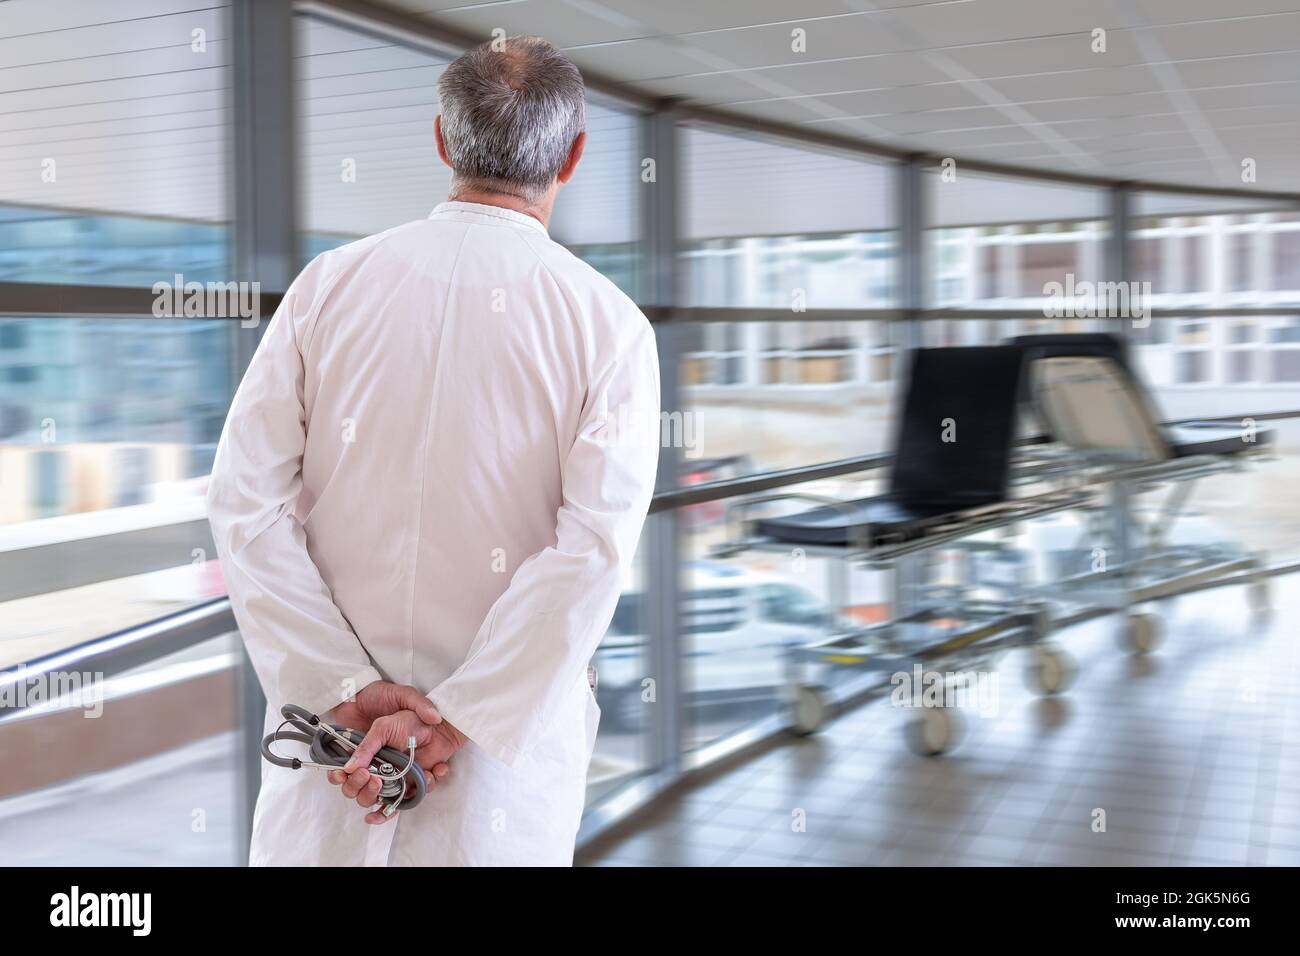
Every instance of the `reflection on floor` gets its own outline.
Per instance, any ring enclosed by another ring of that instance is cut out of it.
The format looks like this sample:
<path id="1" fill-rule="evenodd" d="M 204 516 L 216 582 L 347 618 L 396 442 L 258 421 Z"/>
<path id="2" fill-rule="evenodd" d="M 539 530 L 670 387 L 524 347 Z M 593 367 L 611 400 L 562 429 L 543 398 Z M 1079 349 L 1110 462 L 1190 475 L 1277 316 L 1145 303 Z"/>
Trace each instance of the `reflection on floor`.
<path id="1" fill-rule="evenodd" d="M 1266 622 L 1249 617 L 1240 587 L 1187 597 L 1159 607 L 1169 625 L 1165 643 L 1149 658 L 1129 658 L 1116 646 L 1115 619 L 1103 619 L 1062 636 L 1081 666 L 1079 680 L 1065 698 L 1039 701 L 1022 688 L 1019 657 L 1004 658 L 999 671 L 997 713 L 967 718 L 967 738 L 956 752 L 941 758 L 915 757 L 901 742 L 905 717 L 882 698 L 841 717 L 814 738 L 783 740 L 769 750 L 659 802 L 624 828 L 584 849 L 577 862 L 596 865 L 1300 865 L 1300 660 L 1294 625 L 1300 605 L 1300 577 L 1274 581 L 1275 612 Z"/>

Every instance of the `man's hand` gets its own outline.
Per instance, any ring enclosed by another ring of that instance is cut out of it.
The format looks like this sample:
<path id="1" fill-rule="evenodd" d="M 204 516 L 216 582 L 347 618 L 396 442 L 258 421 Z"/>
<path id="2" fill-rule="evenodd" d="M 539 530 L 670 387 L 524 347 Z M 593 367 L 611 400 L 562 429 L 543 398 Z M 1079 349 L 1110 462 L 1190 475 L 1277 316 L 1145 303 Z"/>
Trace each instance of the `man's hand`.
<path id="1" fill-rule="evenodd" d="M 369 773 L 368 768 L 371 761 L 381 748 L 387 746 L 404 752 L 408 751 L 408 739 L 414 737 L 416 741 L 416 763 L 423 768 L 432 770 L 425 776 L 430 787 L 448 772 L 447 762 L 466 741 L 466 737 L 444 720 L 430 726 L 412 710 L 404 710 L 377 718 L 372 723 L 364 739 L 341 770 L 331 771 L 328 775 L 330 782 L 341 786 L 345 797 L 356 800 L 358 805 L 368 809 L 376 803 L 382 784 L 380 778 Z M 381 824 L 390 819 L 377 810 L 365 816 L 365 823 Z"/>
<path id="2" fill-rule="evenodd" d="M 331 723 L 335 723 L 364 732 L 369 730 L 374 720 L 404 710 L 414 711 L 425 723 L 432 725 L 441 722 L 441 717 L 433 703 L 414 687 L 385 681 L 374 681 L 358 692 L 354 698 L 341 703 L 322 717 Z"/>
<path id="3" fill-rule="evenodd" d="M 350 700 L 344 701 L 322 716 L 324 720 L 366 733 L 372 732 L 376 721 L 383 720 L 401 712 L 412 715 L 420 725 L 393 744 L 384 743 L 406 752 L 406 738 L 414 734 L 418 741 L 429 739 L 428 727 L 441 723 L 441 716 L 431 701 L 414 687 L 385 681 L 376 681 L 369 684 Z M 344 795 L 366 808 L 374 805 L 382 782 L 368 772 L 368 760 L 353 772 L 331 771 L 326 775 L 330 782 L 343 788 Z M 445 777 L 450 769 L 445 761 L 436 758 L 437 750 L 417 751 L 417 763 L 426 773 L 426 781 L 431 788 L 437 780 Z M 381 731 L 386 735 L 397 733 L 397 729 L 386 726 Z"/>
<path id="4" fill-rule="evenodd" d="M 414 687 L 383 681 L 375 681 L 365 687 L 351 700 L 343 702 L 326 714 L 323 719 L 362 732 L 370 731 L 375 720 L 403 711 L 413 711 L 425 724 L 438 725 L 443 719 L 431 701 Z M 439 778 L 444 777 L 449 770 L 444 762 L 434 758 L 434 752 L 417 753 L 417 763 L 427 772 Z M 404 737 L 398 749 L 407 750 Z"/>

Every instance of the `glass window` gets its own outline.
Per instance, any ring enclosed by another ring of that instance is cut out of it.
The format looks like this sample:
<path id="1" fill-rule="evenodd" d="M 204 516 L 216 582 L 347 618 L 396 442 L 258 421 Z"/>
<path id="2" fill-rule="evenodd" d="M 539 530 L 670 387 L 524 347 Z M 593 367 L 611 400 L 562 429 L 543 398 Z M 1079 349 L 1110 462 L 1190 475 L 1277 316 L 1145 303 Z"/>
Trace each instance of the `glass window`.
<path id="1" fill-rule="evenodd" d="M 1131 364 L 1150 396 L 1156 417 L 1163 422 L 1238 416 L 1243 425 L 1254 416 L 1300 408 L 1300 317 L 1280 315 L 1251 318 L 1226 317 L 1191 320 L 1175 316 L 1154 318 L 1146 329 L 1137 329 L 1129 339 Z M 1275 437 L 1268 457 L 1197 480 L 1190 507 L 1168 530 L 1177 541 L 1235 541 L 1250 549 L 1267 552 L 1274 561 L 1298 554 L 1294 530 L 1286 515 L 1296 484 L 1300 479 L 1300 422 L 1259 420 L 1256 427 L 1272 431 Z M 1152 494 L 1155 501 L 1169 490 L 1163 487 Z"/>
<path id="2" fill-rule="evenodd" d="M 1171 317 L 1154 318 L 1147 329 L 1129 339 L 1139 373 L 1170 418 L 1183 418 L 1201 415 L 1245 414 L 1294 409 L 1300 395 L 1289 389 L 1268 389 L 1266 385 L 1294 383 L 1294 354 L 1300 353 L 1300 319 L 1295 316 L 1269 316 L 1257 318 L 1187 319 Z M 1174 386 L 1213 383 L 1219 386 L 1196 397 Z"/>
<path id="3" fill-rule="evenodd" d="M 926 285 L 927 305 L 943 308 L 980 308 L 995 304 L 1017 308 L 1039 308 L 1053 298 L 1084 296 L 1092 300 L 1087 284 L 1101 279 L 1106 228 L 1100 191 L 967 173 L 958 168 L 929 170 L 925 177 L 929 274 Z"/>
<path id="4" fill-rule="evenodd" d="M 141 218 L 125 215 L 85 213 L 48 208 L 28 209 L 0 205 L 0 282 L 17 282 L 148 287 L 181 273 L 187 281 L 225 281 L 228 264 L 228 229 L 225 224 Z"/>
<path id="5" fill-rule="evenodd" d="M 885 449 L 890 439 L 898 353 L 894 322 L 848 321 L 732 322 L 695 322 L 673 328 L 680 346 L 680 378 L 687 423 L 683 481 L 708 480 L 868 454 Z"/>
<path id="6" fill-rule="evenodd" d="M 884 445 L 894 380 L 895 341 L 888 323 L 856 320 L 850 311 L 842 322 L 801 318 L 805 310 L 889 308 L 896 303 L 896 248 L 890 166 L 804 146 L 697 126 L 681 129 L 684 190 L 682 236 L 677 262 L 683 274 L 684 303 L 693 307 L 789 309 L 790 322 L 703 322 L 677 328 L 684 409 L 695 422 L 696 447 L 687 450 L 683 482 L 808 464 L 873 452 Z"/>
<path id="7" fill-rule="evenodd" d="M 433 126 L 438 110 L 435 85 L 447 59 L 313 19 L 296 18 L 296 109 L 299 131 L 298 169 L 301 248 L 305 262 L 323 250 L 423 217 L 446 196 L 450 174 L 437 155 Z"/>
<path id="8" fill-rule="evenodd" d="M 0 553 L 83 539 L 72 556 L 60 559 L 56 575 L 48 562 L 34 561 L 29 580 L 21 572 L 6 576 L 4 590 L 0 610 L 7 627 L 0 637 L 0 655 L 55 650 L 224 594 L 203 515 L 206 481 L 232 393 L 230 375 L 232 322 L 220 320 L 0 318 L 0 339 L 13 346 L 0 350 Z M 151 537 L 147 529 L 175 525 L 175 531 Z M 129 549 L 108 535 L 131 534 Z"/>
<path id="9" fill-rule="evenodd" d="M 896 301 L 896 255 L 890 166 L 788 143 L 727 133 L 712 128 L 688 127 L 681 130 L 681 158 L 684 178 L 683 239 L 678 262 L 684 273 L 684 305 L 696 306 L 789 308 L 793 311 L 820 308 L 886 308 Z"/>
<path id="10" fill-rule="evenodd" d="M 30 678 L 10 690 L 12 697 L 49 693 L 47 698 L 0 722 L 0 751 L 24 770 L 0 780 L 0 866 L 240 866 L 247 848 L 241 845 L 239 772 L 243 740 L 236 734 L 241 650 L 238 635 L 228 633 L 110 677 L 75 671 Z"/>
<path id="11" fill-rule="evenodd" d="M 1051 282 L 1065 283 L 1078 263 L 1078 252 L 1076 243 L 1055 241 L 1052 234 L 1048 234 L 1047 241 L 1027 243 L 1020 247 L 1020 261 L 1018 270 L 1019 288 L 1018 297 L 1035 297 L 1043 295 L 1043 289 Z"/>
<path id="12" fill-rule="evenodd" d="M 74 463 L 79 454 L 104 446 L 157 449 L 154 466 L 139 472 L 144 484 L 189 480 L 208 471 L 230 398 L 229 335 L 231 324 L 223 320 L 165 320 L 42 318 L 0 319 L 0 374 L 0 453 L 19 454 L 18 448 L 43 449 Z M 112 491 L 103 474 L 96 483 L 87 476 L 77 481 L 78 493 L 60 504 L 60 515 L 96 509 L 125 491 Z M 0 521 L 18 521 L 34 517 L 22 501 L 20 486 L 0 484 Z"/>
<path id="13" fill-rule="evenodd" d="M 433 123 L 439 111 L 436 83 L 448 59 L 302 16 L 297 19 L 297 109 L 299 118 L 300 252 L 303 264 L 325 250 L 424 217 L 447 197 L 451 174 L 437 154 Z M 587 115 L 588 143 L 576 175 L 560 192 L 549 229 L 551 236 L 602 272 L 635 299 L 638 290 L 640 168 L 639 127 L 636 115 L 589 96 Z"/>
<path id="14" fill-rule="evenodd" d="M 163 0 L 141 0 L 130 5 L 25 4 L 21 36 L 2 40 L 4 108 L 0 120 L 0 281 L 148 287 L 179 272 L 192 281 L 227 279 L 229 234 L 225 195 L 229 76 L 226 2 L 185 9 Z"/>
<path id="15" fill-rule="evenodd" d="M 1256 341 L 1258 336 L 1258 326 L 1254 321 L 1246 320 L 1233 320 L 1230 325 L 1230 343 L 1234 345 L 1246 344 Z"/>
<path id="16" fill-rule="evenodd" d="M 678 513 L 685 564 L 681 575 L 682 671 L 687 747 L 694 750 L 734 733 L 753 722 L 781 712 L 789 700 L 788 690 L 797 672 L 795 649 L 833 634 L 842 621 L 830 595 L 835 571 L 820 558 L 794 559 L 788 554 L 752 551 L 721 559 L 712 554 L 714 546 L 726 540 L 728 500 L 687 507 Z"/>
<path id="17" fill-rule="evenodd" d="M 1236 292 L 1247 291 L 1258 287 L 1255 275 L 1255 262 L 1258 239 L 1257 232 L 1246 227 L 1238 226 L 1228 233 L 1227 239 L 1229 250 L 1231 274 L 1229 280 L 1229 290 Z"/>
<path id="18" fill-rule="evenodd" d="M 1255 377 L 1254 364 L 1255 352 L 1237 350 L 1229 353 L 1229 381 L 1234 384 L 1238 384 L 1252 381 Z"/>
<path id="19" fill-rule="evenodd" d="M 1182 238 L 1183 267 L 1179 291 L 1191 293 L 1198 292 L 1207 292 L 1212 290 L 1214 278 L 1206 267 L 1209 259 L 1209 237 L 1203 233 L 1193 233 Z"/>
<path id="20" fill-rule="evenodd" d="M 599 731 L 588 775 L 588 801 L 589 805 L 648 768 L 649 753 L 646 744 L 652 724 L 653 708 L 659 703 L 648 653 L 648 621 L 646 611 L 646 582 L 642 557 L 639 552 L 633 563 L 633 572 L 619 597 L 611 623 L 592 662 L 597 672 L 597 701 L 601 709 Z"/>
<path id="21" fill-rule="evenodd" d="M 1292 240 L 1300 223 L 1294 215 L 1271 201 L 1251 202 L 1242 199 L 1173 194 L 1139 193 L 1134 198 L 1134 230 L 1131 237 L 1137 281 L 1150 281 L 1155 306 L 1188 302 L 1198 307 L 1224 307 L 1300 301 L 1300 273 L 1295 265 L 1300 244 Z"/>
<path id="22" fill-rule="evenodd" d="M 1300 318 L 1292 317 L 1293 318 L 1267 320 L 1267 340 L 1272 343 L 1291 343 L 1300 344 Z"/>
<path id="23" fill-rule="evenodd" d="M 1202 346 L 1210 344 L 1210 333 L 1208 324 L 1204 322 L 1184 322 L 1179 328 L 1177 344 L 1187 346 Z"/>
<path id="24" fill-rule="evenodd" d="M 1180 352 L 1177 356 L 1177 374 L 1176 381 L 1180 384 L 1186 384 L 1204 382 L 1209 381 L 1209 357 L 1205 352 Z"/>
<path id="25" fill-rule="evenodd" d="M 1293 383 L 1300 382 L 1300 349 L 1289 348 L 1276 350 L 1270 354 L 1271 365 L 1270 372 L 1270 381 L 1280 383 Z"/>
<path id="26" fill-rule="evenodd" d="M 1132 269 L 1135 282 L 1148 284 L 1153 293 L 1166 291 L 1165 265 L 1162 253 L 1163 240 L 1155 237 L 1144 237 L 1140 231 L 1131 241 Z"/>
<path id="27" fill-rule="evenodd" d="M 1272 262 L 1272 287 L 1275 292 L 1286 293 L 1283 301 L 1300 302 L 1300 221 L 1289 221 L 1278 224 L 1272 236 L 1273 253 Z"/>
<path id="28" fill-rule="evenodd" d="M 642 299 L 640 268 L 641 256 L 641 198 L 647 187 L 641 183 L 640 115 L 608 104 L 589 95 L 587 106 L 587 142 L 582 160 L 572 180 L 562 188 L 557 199 L 549 230 L 552 237 L 613 281 L 634 300 Z"/>

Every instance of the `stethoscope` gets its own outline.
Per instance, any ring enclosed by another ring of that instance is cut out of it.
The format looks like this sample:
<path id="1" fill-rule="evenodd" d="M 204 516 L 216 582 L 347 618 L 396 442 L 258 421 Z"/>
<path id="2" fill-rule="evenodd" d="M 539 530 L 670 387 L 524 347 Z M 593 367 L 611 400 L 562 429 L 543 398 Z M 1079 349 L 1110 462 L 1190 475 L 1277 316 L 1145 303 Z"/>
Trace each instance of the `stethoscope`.
<path id="1" fill-rule="evenodd" d="M 353 729 L 327 723 L 300 706 L 288 704 L 280 708 L 284 720 L 274 732 L 263 738 L 261 746 L 262 756 L 273 765 L 294 770 L 309 768 L 330 771 L 341 769 L 364 738 L 364 734 Z M 415 762 L 416 738 L 408 737 L 409 754 L 386 746 L 380 749 L 370 763 L 369 772 L 380 778 L 382 783 L 378 799 L 384 816 L 390 817 L 399 810 L 413 809 L 427 793 L 427 783 L 423 770 Z M 310 760 L 276 754 L 272 745 L 281 739 L 309 745 Z"/>

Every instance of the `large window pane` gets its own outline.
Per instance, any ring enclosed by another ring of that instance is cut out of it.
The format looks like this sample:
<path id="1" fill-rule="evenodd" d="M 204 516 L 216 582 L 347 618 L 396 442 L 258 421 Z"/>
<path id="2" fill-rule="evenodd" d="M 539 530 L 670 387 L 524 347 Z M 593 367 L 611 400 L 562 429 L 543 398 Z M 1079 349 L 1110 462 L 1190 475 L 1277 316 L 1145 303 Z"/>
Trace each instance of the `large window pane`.
<path id="1" fill-rule="evenodd" d="M 688 483 L 868 454 L 887 448 L 899 362 L 895 323 L 886 321 L 834 321 L 804 320 L 784 322 L 695 322 L 673 330 L 680 345 L 680 379 L 686 412 L 683 431 L 684 482 Z"/>
<path id="2" fill-rule="evenodd" d="M 713 129 L 686 127 L 681 132 L 681 158 L 684 180 L 683 241 L 678 260 L 683 273 L 684 305 L 703 306 L 788 308 L 795 312 L 815 308 L 886 308 L 896 302 L 896 244 L 891 166 L 790 144 L 721 133 Z"/>
<path id="3" fill-rule="evenodd" d="M 203 507 L 206 481 L 231 395 L 229 346 L 232 322 L 219 320 L 28 319 L 0 319 L 0 559 L 6 562 L 0 594 L 0 666 L 13 664 L 225 593 L 212 553 L 208 553 Z M 55 562 L 28 556 L 68 541 L 76 545 Z"/>
<path id="4" fill-rule="evenodd" d="M 923 179 L 928 219 L 926 235 L 929 272 L 926 283 L 927 306 L 942 308 L 1045 308 L 1051 298 L 1073 293 L 1103 278 L 1105 239 L 1107 235 L 1103 193 L 1094 189 L 971 174 L 955 167 L 928 171 Z"/>
<path id="5" fill-rule="evenodd" d="M 652 725 L 652 708 L 660 705 L 649 653 L 647 604 L 649 600 L 643 557 L 639 551 L 633 563 L 632 575 L 623 588 L 610 624 L 593 660 L 597 673 L 597 698 L 601 711 L 599 731 L 588 775 L 588 801 L 590 805 L 647 769 L 649 756 L 647 737 Z"/>
<path id="6" fill-rule="evenodd" d="M 187 281 L 226 278 L 227 252 L 225 143 L 229 81 L 227 7 L 222 1 L 197 7 L 173 0 L 64 4 L 14 0 L 0 14 L 0 213 L 0 281 L 145 286 L 183 272 Z"/>
<path id="7" fill-rule="evenodd" d="M 451 174 L 437 154 L 433 123 L 439 111 L 436 83 L 448 59 L 302 16 L 297 21 L 296 95 L 300 126 L 299 168 L 301 233 L 300 250 L 303 263 L 327 249 L 427 216 L 434 206 L 446 200 Z M 598 269 L 634 298 L 638 292 L 640 161 L 638 117 L 590 96 L 587 111 L 588 144 L 575 178 L 560 191 L 549 231 L 553 237 Z"/>
<path id="8" fill-rule="evenodd" d="M 560 190 L 549 229 L 551 236 L 605 275 L 636 301 L 642 299 L 641 256 L 641 196 L 649 188 L 641 183 L 640 115 L 608 105 L 589 95 L 587 107 L 587 143 L 576 175 Z"/>
<path id="9" fill-rule="evenodd" d="M 1183 306 L 1191 308 L 1296 306 L 1300 298 L 1300 211 L 1270 202 L 1247 202 L 1242 199 L 1141 193 L 1135 198 L 1132 242 L 1135 250 L 1136 280 L 1150 283 L 1151 302 L 1157 309 Z"/>
<path id="10" fill-rule="evenodd" d="M 184 493 L 183 485 L 208 472 L 231 394 L 228 347 L 231 323 L 224 320 L 159 320 L 28 318 L 0 320 L 0 449 L 10 464 L 0 491 L 0 522 L 8 523 L 145 503 Z"/>
<path id="11" fill-rule="evenodd" d="M 739 525 L 728 521 L 729 511 L 741 503 L 736 498 L 687 507 L 678 513 L 684 560 L 680 611 L 683 689 L 688 749 L 699 748 L 782 711 L 790 702 L 791 685 L 800 682 L 833 686 L 861 675 L 846 669 L 819 668 L 812 672 L 796 658 L 796 649 L 834 634 L 852 622 L 867 623 L 887 618 L 889 609 L 878 575 L 855 574 L 848 590 L 841 576 L 848 568 L 841 561 L 805 555 L 801 549 L 746 550 L 738 554 L 717 552 Z M 811 483 L 782 491 L 848 498 L 871 494 L 881 473 Z M 788 511 L 812 506 L 796 500 L 776 506 Z"/>
<path id="12" fill-rule="evenodd" d="M 689 126 L 681 130 L 684 190 L 682 238 L 677 261 L 683 275 L 684 305 L 789 310 L 790 322 L 703 322 L 678 330 L 683 404 L 694 425 L 695 446 L 687 449 L 686 482 L 867 454 L 882 447 L 896 375 L 896 340 L 890 324 L 883 321 L 828 320 L 803 318 L 808 309 L 887 309 L 897 302 L 897 253 L 891 166 L 797 145 Z"/>

